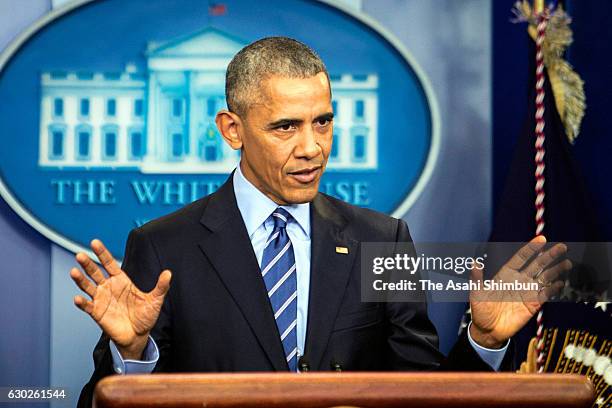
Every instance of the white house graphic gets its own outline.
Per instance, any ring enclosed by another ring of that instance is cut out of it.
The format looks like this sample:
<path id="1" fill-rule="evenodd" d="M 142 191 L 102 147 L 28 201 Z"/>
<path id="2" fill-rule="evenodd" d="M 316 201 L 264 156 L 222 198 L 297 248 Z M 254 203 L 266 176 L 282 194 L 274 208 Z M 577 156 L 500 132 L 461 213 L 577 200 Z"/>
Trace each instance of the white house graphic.
<path id="1" fill-rule="evenodd" d="M 247 43 L 214 28 L 207 28 L 194 34 L 160 44 L 148 43 L 146 72 L 138 72 L 134 64 L 129 64 L 122 73 L 65 72 L 44 72 L 41 77 L 41 99 L 39 165 L 48 168 L 91 170 L 128 169 L 148 173 L 229 173 L 238 162 L 239 152 L 231 150 L 223 141 L 216 128 L 214 118 L 217 111 L 225 106 L 224 79 L 226 68 L 232 57 Z M 332 105 L 335 113 L 334 140 L 328 170 L 371 170 L 377 167 L 378 77 L 374 74 L 343 74 L 330 76 L 333 93 Z"/>

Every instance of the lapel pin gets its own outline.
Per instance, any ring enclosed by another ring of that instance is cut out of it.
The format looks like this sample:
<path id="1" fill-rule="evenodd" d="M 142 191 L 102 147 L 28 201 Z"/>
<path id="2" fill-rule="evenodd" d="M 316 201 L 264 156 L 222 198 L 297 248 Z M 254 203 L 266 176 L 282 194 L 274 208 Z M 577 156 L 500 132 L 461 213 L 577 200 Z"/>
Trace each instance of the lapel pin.
<path id="1" fill-rule="evenodd" d="M 336 247 L 336 253 L 343 254 L 348 254 L 349 252 L 347 247 Z"/>

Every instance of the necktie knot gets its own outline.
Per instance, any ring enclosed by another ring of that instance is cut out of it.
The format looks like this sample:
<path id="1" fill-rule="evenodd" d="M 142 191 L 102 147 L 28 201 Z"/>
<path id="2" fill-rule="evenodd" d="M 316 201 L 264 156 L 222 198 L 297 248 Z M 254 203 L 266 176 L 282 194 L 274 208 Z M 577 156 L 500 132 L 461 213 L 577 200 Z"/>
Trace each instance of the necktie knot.
<path id="1" fill-rule="evenodd" d="M 292 216 L 286 210 L 281 207 L 278 207 L 271 215 L 274 221 L 274 229 L 282 228 L 286 228 L 287 223 L 291 218 Z"/>

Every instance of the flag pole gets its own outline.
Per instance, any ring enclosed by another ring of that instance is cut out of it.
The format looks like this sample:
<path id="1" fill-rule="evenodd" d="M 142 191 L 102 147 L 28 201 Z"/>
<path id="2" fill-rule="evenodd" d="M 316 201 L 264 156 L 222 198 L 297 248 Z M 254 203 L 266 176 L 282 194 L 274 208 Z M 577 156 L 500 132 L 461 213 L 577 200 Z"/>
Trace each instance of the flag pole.
<path id="1" fill-rule="evenodd" d="M 534 0 L 534 12 L 537 14 L 539 14 L 543 13 L 544 9 L 544 0 Z"/>

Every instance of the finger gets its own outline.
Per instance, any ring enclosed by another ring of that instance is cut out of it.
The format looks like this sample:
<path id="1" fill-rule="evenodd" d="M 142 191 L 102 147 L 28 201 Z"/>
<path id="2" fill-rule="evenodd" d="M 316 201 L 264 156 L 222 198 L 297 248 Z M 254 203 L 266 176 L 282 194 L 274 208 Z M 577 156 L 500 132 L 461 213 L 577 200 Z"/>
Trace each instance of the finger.
<path id="1" fill-rule="evenodd" d="M 547 287 L 546 287 L 538 293 L 538 301 L 542 304 L 549 300 L 552 297 L 556 295 L 562 290 L 564 286 L 564 282 L 562 281 L 555 281 L 551 286 Z"/>
<path id="2" fill-rule="evenodd" d="M 87 300 L 83 297 L 78 295 L 74 297 L 74 304 L 80 309 L 86 313 L 90 315 L 92 314 L 93 310 L 93 302 Z"/>
<path id="3" fill-rule="evenodd" d="M 95 296 L 96 287 L 90 280 L 85 277 L 83 273 L 76 268 L 72 268 L 70 272 L 71 277 L 78 287 L 91 297 Z"/>
<path id="4" fill-rule="evenodd" d="M 151 292 L 152 295 L 156 297 L 164 297 L 168 291 L 170 286 L 171 276 L 171 272 L 168 270 L 164 270 L 160 275 L 157 283 L 155 287 Z"/>
<path id="5" fill-rule="evenodd" d="M 534 238 L 513 255 L 506 265 L 514 270 L 518 270 L 522 269 L 529 259 L 530 259 L 539 251 L 543 248 L 546 242 L 546 238 L 541 235 Z"/>
<path id="6" fill-rule="evenodd" d="M 96 255 L 107 272 L 111 275 L 116 275 L 121 273 L 121 270 L 112 255 L 104 245 L 99 239 L 93 239 L 90 245 L 93 251 Z"/>
<path id="7" fill-rule="evenodd" d="M 553 282 L 557 280 L 561 274 L 568 271 L 572 269 L 573 265 L 571 261 L 567 259 L 547 269 L 542 273 L 538 279 L 539 281 L 540 279 L 544 282 Z"/>
<path id="8" fill-rule="evenodd" d="M 548 250 L 542 253 L 538 256 L 527 266 L 523 272 L 528 276 L 532 278 L 536 277 L 540 274 L 552 263 L 567 252 L 567 248 L 565 244 L 559 243 L 554 246 Z"/>
<path id="9" fill-rule="evenodd" d="M 97 266 L 86 254 L 82 253 L 78 253 L 75 258 L 89 277 L 91 277 L 95 283 L 99 285 L 105 281 L 104 275 Z"/>

